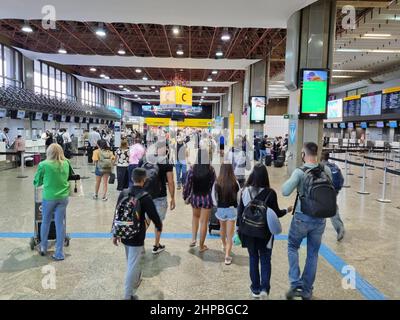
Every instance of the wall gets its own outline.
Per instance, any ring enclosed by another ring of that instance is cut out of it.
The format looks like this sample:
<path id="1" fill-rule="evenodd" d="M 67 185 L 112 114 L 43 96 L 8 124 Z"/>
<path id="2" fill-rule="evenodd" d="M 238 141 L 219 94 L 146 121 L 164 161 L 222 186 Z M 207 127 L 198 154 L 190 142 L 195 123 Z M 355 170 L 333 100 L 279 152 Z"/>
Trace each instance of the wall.
<path id="1" fill-rule="evenodd" d="M 269 102 L 267 106 L 266 111 L 267 116 L 270 115 L 283 115 L 288 113 L 288 99 L 286 98 L 282 98 L 280 99 L 269 99 Z"/>

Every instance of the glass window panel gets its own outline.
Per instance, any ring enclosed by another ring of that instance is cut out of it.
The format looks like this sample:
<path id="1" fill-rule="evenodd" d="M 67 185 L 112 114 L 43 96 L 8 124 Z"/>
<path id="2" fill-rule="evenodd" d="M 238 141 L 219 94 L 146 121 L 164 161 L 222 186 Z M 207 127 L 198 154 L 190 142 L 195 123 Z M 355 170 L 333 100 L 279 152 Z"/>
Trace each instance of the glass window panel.
<path id="1" fill-rule="evenodd" d="M 3 59 L 2 55 L 3 45 L 0 44 L 0 76 L 4 75 L 3 74 Z M 0 85 L 2 84 L 1 82 Z"/>
<path id="2" fill-rule="evenodd" d="M 13 69 L 13 63 L 14 61 L 12 51 L 11 49 L 5 46 L 4 47 L 4 76 L 10 78 L 14 78 Z"/>
<path id="3" fill-rule="evenodd" d="M 42 88 L 47 90 L 49 87 L 48 81 L 49 83 L 48 74 L 48 65 L 43 63 L 42 64 Z M 47 91 L 46 91 L 48 95 L 48 89 Z"/>
<path id="4" fill-rule="evenodd" d="M 49 88 L 50 96 L 55 96 L 55 71 L 53 67 L 49 67 Z"/>
<path id="5" fill-rule="evenodd" d="M 67 86 L 66 73 L 62 72 L 61 87 L 61 91 L 63 95 L 64 99 L 67 92 L 66 88 Z"/>

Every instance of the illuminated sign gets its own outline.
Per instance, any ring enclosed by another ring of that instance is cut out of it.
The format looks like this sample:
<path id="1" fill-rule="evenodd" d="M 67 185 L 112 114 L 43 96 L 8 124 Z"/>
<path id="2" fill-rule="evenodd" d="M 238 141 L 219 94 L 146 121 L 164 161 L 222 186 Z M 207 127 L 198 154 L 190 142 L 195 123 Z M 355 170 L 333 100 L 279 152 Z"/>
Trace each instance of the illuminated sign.
<path id="1" fill-rule="evenodd" d="M 302 72 L 301 94 L 300 113 L 300 118 L 326 118 L 327 106 L 329 74 L 328 70 L 324 69 L 303 69 Z"/>
<path id="2" fill-rule="evenodd" d="M 189 88 L 177 86 L 172 86 L 168 87 L 164 87 L 160 88 L 160 106 L 164 107 L 177 106 L 192 106 L 192 88 Z"/>

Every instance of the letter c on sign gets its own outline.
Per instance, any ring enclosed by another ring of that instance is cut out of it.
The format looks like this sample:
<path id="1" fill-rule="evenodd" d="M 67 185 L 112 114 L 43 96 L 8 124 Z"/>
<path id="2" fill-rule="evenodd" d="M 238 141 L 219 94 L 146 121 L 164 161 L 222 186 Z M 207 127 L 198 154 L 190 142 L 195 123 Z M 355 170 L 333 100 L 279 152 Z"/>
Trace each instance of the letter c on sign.
<path id="1" fill-rule="evenodd" d="M 184 98 L 186 95 L 186 93 L 183 93 L 182 96 L 182 101 L 185 102 L 186 102 L 185 98 Z"/>

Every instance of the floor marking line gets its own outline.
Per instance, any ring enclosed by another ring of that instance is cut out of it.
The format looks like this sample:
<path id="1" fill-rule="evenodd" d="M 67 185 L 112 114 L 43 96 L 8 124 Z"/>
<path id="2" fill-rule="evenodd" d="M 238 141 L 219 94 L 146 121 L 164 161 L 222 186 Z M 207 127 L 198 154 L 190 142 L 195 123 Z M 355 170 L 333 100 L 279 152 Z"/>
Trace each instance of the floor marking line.
<path id="1" fill-rule="evenodd" d="M 387 297 L 371 284 L 363 278 L 360 274 L 356 272 L 356 290 L 368 300 L 387 300 Z M 342 275 L 343 266 L 349 265 L 331 249 L 326 244 L 321 244 L 319 254 L 338 272 Z M 73 239 L 111 239 L 111 233 L 89 232 L 73 232 L 68 235 Z M 0 232 L 0 239 L 28 239 L 33 237 L 33 233 L 25 232 Z M 168 239 L 192 239 L 192 233 L 163 233 L 161 238 Z M 287 235 L 276 235 L 274 240 L 285 241 L 289 240 Z M 219 235 L 207 235 L 207 238 L 212 239 L 219 239 Z M 148 233 L 145 238 L 154 239 L 155 235 L 154 233 Z M 302 241 L 302 246 L 306 245 L 306 241 Z"/>

